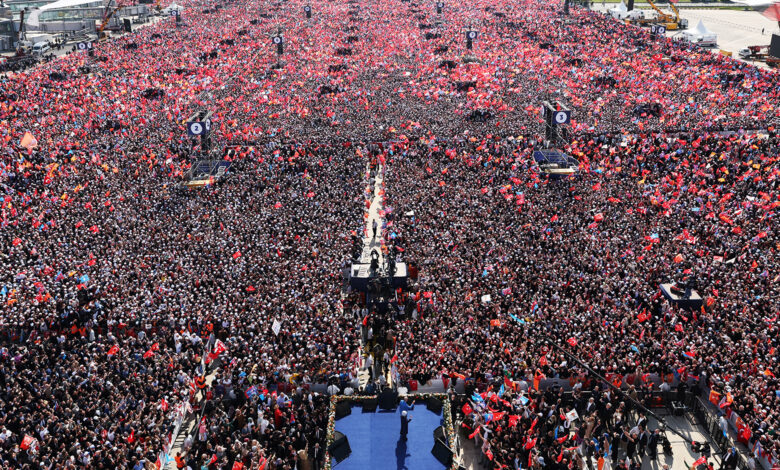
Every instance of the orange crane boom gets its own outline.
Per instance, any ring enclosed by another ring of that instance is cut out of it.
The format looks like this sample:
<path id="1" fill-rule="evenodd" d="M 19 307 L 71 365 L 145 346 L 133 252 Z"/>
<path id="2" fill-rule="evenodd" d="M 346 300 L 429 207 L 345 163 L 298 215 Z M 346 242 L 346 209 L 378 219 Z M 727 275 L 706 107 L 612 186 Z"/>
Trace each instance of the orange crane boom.
<path id="1" fill-rule="evenodd" d="M 109 9 L 103 19 L 102 23 L 98 30 L 98 36 L 99 38 L 103 36 L 103 32 L 107 25 L 109 21 L 117 11 L 124 6 L 119 2 L 117 2 L 115 7 L 109 11 Z"/>

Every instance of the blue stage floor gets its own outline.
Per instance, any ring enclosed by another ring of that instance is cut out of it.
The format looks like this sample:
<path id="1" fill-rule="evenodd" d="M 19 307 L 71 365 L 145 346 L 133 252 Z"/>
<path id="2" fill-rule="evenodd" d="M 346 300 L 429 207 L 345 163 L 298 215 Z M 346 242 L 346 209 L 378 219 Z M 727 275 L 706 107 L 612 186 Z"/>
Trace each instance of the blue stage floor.
<path id="1" fill-rule="evenodd" d="M 400 441 L 400 411 L 380 411 L 364 414 L 360 406 L 352 406 L 352 414 L 336 421 L 335 429 L 347 436 L 352 452 L 348 458 L 334 467 L 334 470 L 437 470 L 446 468 L 431 453 L 434 443 L 433 430 L 442 424 L 442 416 L 434 414 L 423 405 L 418 405 L 408 413 L 413 417 L 409 425 L 408 441 Z"/>

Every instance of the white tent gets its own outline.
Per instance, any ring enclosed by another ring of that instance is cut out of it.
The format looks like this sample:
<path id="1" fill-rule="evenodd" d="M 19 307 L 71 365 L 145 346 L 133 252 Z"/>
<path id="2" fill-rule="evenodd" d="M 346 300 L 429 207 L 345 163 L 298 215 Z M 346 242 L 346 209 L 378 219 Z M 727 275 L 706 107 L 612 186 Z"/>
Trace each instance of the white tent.
<path id="1" fill-rule="evenodd" d="M 617 6 L 612 8 L 608 10 L 609 14 L 613 17 L 621 20 L 626 19 L 637 19 L 645 17 L 641 10 L 635 10 L 629 11 L 625 4 L 621 1 Z"/>
<path id="2" fill-rule="evenodd" d="M 696 26 L 696 27 L 686 30 L 681 33 L 683 38 L 690 42 L 703 46 L 717 46 L 717 35 L 706 28 L 706 27 L 701 19 Z"/>
<path id="3" fill-rule="evenodd" d="M 628 10 L 625 4 L 621 1 L 618 5 L 608 10 L 610 15 L 617 18 L 622 18 L 628 11 Z"/>
<path id="4" fill-rule="evenodd" d="M 173 3 L 166 8 L 162 10 L 164 14 L 169 14 L 173 11 L 176 11 L 180 13 L 183 11 L 184 7 L 175 3 Z"/>
<path id="5" fill-rule="evenodd" d="M 625 4 L 621 1 L 617 6 L 610 9 L 609 11 L 612 12 L 618 13 L 623 12 L 627 12 L 628 10 Z"/>

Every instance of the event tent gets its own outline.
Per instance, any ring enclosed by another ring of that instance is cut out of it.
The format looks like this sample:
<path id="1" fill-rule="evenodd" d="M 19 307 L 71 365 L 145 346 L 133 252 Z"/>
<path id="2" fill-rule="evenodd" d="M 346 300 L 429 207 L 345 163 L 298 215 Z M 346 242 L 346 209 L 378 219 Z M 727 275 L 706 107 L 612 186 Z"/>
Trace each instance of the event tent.
<path id="1" fill-rule="evenodd" d="M 683 38 L 690 42 L 703 46 L 717 46 L 717 35 L 706 28 L 706 27 L 701 19 L 695 27 L 681 32 Z"/>

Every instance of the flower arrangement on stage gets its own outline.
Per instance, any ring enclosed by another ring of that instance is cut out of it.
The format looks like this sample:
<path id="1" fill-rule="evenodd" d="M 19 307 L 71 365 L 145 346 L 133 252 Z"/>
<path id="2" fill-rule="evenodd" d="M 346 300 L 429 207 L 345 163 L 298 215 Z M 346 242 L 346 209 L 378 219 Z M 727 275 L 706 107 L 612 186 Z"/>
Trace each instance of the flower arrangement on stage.
<path id="1" fill-rule="evenodd" d="M 348 400 L 353 402 L 353 404 L 360 404 L 363 400 L 375 399 L 377 395 L 359 396 L 355 396 L 335 395 L 330 397 L 330 405 L 328 415 L 328 421 L 326 433 L 326 437 L 324 470 L 332 470 L 332 459 L 328 449 L 333 442 L 335 437 L 336 405 L 341 401 Z M 442 393 L 425 393 L 423 394 L 401 395 L 399 396 L 405 399 L 413 397 L 416 400 L 426 400 L 431 397 L 441 400 L 444 420 L 444 427 L 451 447 L 454 447 L 456 435 L 453 423 L 451 408 L 451 403 L 447 395 Z M 458 466 L 456 459 L 453 460 L 450 470 L 457 470 Z"/>
<path id="2" fill-rule="evenodd" d="M 329 452 L 329 448 L 334 439 L 335 425 L 336 404 L 340 396 L 331 396 L 328 417 L 328 421 L 326 433 L 325 458 L 324 467 L 325 470 L 331 470 L 332 466 L 332 460 Z"/>

